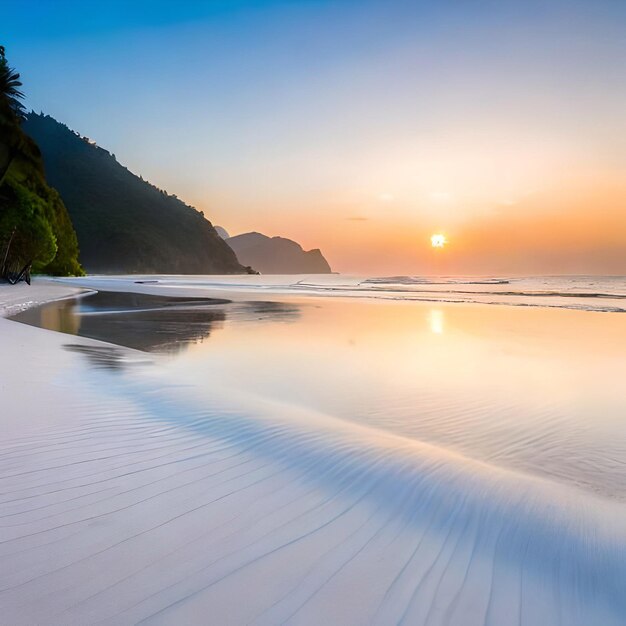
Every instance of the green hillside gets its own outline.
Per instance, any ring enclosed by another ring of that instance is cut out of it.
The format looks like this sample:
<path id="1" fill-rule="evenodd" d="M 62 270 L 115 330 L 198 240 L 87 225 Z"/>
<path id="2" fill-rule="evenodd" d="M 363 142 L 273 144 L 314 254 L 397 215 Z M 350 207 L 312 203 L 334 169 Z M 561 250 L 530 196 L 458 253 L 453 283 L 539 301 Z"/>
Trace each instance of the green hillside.
<path id="1" fill-rule="evenodd" d="M 200 212 L 147 182 L 121 165 L 112 154 L 48 116 L 30 113 L 23 124 L 26 132 L 36 140 L 42 151 L 48 179 L 60 193 L 74 223 L 80 244 L 82 265 L 91 273 L 179 273 L 190 274 L 243 273 L 247 270 L 240 265 L 234 253 Z"/>

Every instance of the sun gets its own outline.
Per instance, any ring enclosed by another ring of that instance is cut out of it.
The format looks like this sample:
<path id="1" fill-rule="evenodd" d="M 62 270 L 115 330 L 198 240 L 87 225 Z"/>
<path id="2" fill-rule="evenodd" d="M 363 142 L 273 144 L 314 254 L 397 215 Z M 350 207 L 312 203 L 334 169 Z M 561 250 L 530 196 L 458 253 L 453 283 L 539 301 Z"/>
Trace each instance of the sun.
<path id="1" fill-rule="evenodd" d="M 431 246 L 434 248 L 442 248 L 448 243 L 446 238 L 444 234 L 439 233 L 437 234 L 433 234 L 430 239 L 431 241 Z"/>

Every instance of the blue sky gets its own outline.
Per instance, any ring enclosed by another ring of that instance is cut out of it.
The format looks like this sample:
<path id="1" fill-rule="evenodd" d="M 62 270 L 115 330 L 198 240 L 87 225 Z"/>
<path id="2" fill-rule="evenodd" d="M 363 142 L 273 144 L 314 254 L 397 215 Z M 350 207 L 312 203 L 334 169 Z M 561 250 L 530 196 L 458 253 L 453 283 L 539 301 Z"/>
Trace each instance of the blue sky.
<path id="1" fill-rule="evenodd" d="M 285 2 L 41 1 L 3 2 L 0 38 L 12 63 L 22 74 L 28 107 L 47 112 L 111 151 L 130 169 L 202 209 L 209 218 L 237 233 L 252 229 L 298 238 L 308 247 L 322 246 L 341 269 L 367 271 L 372 248 L 395 270 L 419 268 L 425 257 L 405 241 L 390 258 L 387 251 L 408 232 L 419 242 L 434 228 L 460 234 L 485 226 L 485 215 L 528 214 L 549 210 L 564 215 L 572 211 L 570 178 L 604 180 L 622 174 L 626 159 L 623 141 L 625 94 L 624 80 L 626 3 L 607 0 L 592 2 L 484 1 L 434 2 L 319 0 Z M 499 259 L 474 253 L 476 271 Z"/>

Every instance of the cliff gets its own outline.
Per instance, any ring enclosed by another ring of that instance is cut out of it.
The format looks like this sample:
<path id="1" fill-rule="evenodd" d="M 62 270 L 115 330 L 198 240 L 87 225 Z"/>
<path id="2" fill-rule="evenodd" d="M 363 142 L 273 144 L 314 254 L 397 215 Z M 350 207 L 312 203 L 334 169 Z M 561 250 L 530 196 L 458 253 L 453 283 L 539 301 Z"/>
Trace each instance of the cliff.
<path id="1" fill-rule="evenodd" d="M 297 242 L 281 237 L 271 237 L 255 232 L 251 232 L 228 238 L 226 242 L 235 252 L 239 260 L 242 264 L 251 266 L 262 274 L 306 274 L 331 273 L 331 268 L 319 249 L 305 251 Z"/>

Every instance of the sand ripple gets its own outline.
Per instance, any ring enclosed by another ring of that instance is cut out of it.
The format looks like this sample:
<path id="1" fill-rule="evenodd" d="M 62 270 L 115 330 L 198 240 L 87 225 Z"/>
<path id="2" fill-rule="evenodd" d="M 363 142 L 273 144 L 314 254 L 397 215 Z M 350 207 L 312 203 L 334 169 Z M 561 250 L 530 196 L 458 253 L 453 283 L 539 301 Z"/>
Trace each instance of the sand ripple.
<path id="1" fill-rule="evenodd" d="M 77 417 L 0 443 L 0 599 L 5 624 L 155 623 L 354 624 L 562 625 L 623 624 L 626 613 L 626 532 L 624 505 L 567 487 L 466 459 L 442 449 L 226 389 L 199 390 L 142 368 L 121 374 L 114 369 L 92 369 L 85 379 L 94 392 L 68 404 L 67 411 Z M 70 369 L 58 384 L 71 388 L 76 373 Z M 76 369 L 85 355 L 73 353 Z M 106 397 L 95 392 L 107 386 Z"/>

